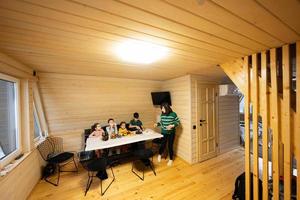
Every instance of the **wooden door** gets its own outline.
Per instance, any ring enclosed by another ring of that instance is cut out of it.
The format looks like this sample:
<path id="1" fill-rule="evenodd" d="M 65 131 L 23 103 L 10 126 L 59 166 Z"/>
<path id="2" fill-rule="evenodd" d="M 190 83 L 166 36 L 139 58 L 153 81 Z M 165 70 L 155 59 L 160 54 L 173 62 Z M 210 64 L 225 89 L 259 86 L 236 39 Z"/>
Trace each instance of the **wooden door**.
<path id="1" fill-rule="evenodd" d="M 218 151 L 217 144 L 218 139 L 217 136 L 217 101 L 216 101 L 218 93 L 217 86 L 215 85 L 207 85 L 199 84 L 197 91 L 197 98 L 198 96 L 197 104 L 198 110 L 197 108 L 198 138 L 198 160 L 203 161 L 211 158 L 216 156 Z"/>

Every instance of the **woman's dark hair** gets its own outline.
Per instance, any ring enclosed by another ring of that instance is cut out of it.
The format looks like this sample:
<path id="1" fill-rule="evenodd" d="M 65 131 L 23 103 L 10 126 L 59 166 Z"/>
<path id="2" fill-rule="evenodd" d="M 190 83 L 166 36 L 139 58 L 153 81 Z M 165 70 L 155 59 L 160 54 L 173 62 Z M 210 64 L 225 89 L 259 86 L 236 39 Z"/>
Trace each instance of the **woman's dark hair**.
<path id="1" fill-rule="evenodd" d="M 126 122 L 125 121 L 121 121 L 123 122 L 119 122 L 121 123 L 119 124 L 121 128 L 122 124 L 125 124 L 126 127 Z"/>
<path id="2" fill-rule="evenodd" d="M 169 113 L 173 112 L 172 109 L 168 103 L 162 103 L 160 107 L 161 107 L 161 110 L 164 106 L 166 112 L 164 113 L 161 114 L 169 115 Z"/>
<path id="3" fill-rule="evenodd" d="M 138 119 L 139 117 L 139 113 L 135 112 L 133 115 L 134 118 Z"/>
<path id="4" fill-rule="evenodd" d="M 97 126 L 101 124 L 100 123 L 96 123 L 92 125 L 91 128 L 91 132 L 95 131 Z"/>
<path id="5" fill-rule="evenodd" d="M 108 122 L 112 120 L 115 121 L 113 120 L 115 119 L 111 118 L 110 119 L 109 118 L 107 122 L 110 123 Z"/>

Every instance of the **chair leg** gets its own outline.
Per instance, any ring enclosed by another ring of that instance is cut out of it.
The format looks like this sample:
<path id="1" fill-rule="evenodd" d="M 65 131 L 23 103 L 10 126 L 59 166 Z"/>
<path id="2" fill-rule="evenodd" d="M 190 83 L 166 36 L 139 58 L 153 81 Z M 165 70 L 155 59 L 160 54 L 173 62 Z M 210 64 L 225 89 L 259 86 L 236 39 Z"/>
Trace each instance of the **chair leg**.
<path id="1" fill-rule="evenodd" d="M 49 180 L 48 181 L 48 177 L 45 177 L 44 180 L 49 183 L 55 186 L 58 186 L 60 178 L 60 171 L 61 173 L 60 166 L 58 165 L 56 165 L 56 168 L 58 168 L 57 172 L 58 170 L 57 174 L 58 172 L 57 179 L 56 183 L 52 182 Z"/>
<path id="2" fill-rule="evenodd" d="M 59 165 L 58 166 L 58 172 L 57 185 L 59 184 L 60 179 L 60 175 L 61 169 Z"/>
<path id="3" fill-rule="evenodd" d="M 74 158 L 74 155 L 73 158 L 73 162 L 75 166 L 76 170 L 77 173 L 78 171 L 78 167 Z"/>
<path id="4" fill-rule="evenodd" d="M 150 161 L 150 165 L 149 165 L 155 176 L 156 176 L 156 174 L 153 162 L 153 158 L 152 156 L 152 161 Z"/>
<path id="5" fill-rule="evenodd" d="M 70 170 L 61 170 L 61 172 L 78 172 L 78 168 L 76 163 L 75 160 L 74 155 L 73 157 L 73 163 L 74 163 L 76 170 L 74 171 L 75 170 L 68 171 Z M 72 162 L 72 161 L 71 161 L 68 162 L 62 165 L 62 167 L 70 163 L 71 162 Z"/>
<path id="6" fill-rule="evenodd" d="M 113 168 L 111 167 L 110 166 L 113 177 L 113 179 L 109 184 L 104 191 L 103 193 L 102 182 L 102 180 L 100 180 L 101 192 L 101 196 L 103 196 L 107 190 L 108 190 L 111 185 L 115 180 L 114 171 L 113 173 Z"/>
<path id="7" fill-rule="evenodd" d="M 46 182 L 51 184 L 55 186 L 59 186 L 57 184 L 52 182 L 46 178 L 43 179 L 46 181 Z"/>
<path id="8" fill-rule="evenodd" d="M 58 163 L 56 166 L 58 172 L 57 179 L 56 183 L 54 183 L 47 179 L 49 178 L 45 177 L 44 179 L 45 181 L 55 186 L 58 186 L 59 185 L 60 177 L 60 173 L 63 172 L 78 172 L 78 168 L 74 158 L 73 156 L 73 162 L 75 166 L 76 170 L 77 171 L 67 171 L 61 170 L 61 166 L 62 167 L 65 165 L 60 166 Z"/>
<path id="9" fill-rule="evenodd" d="M 145 167 L 143 163 L 143 176 L 142 177 L 135 172 L 134 169 L 134 165 L 135 161 L 133 161 L 132 164 L 132 170 L 131 171 L 139 178 L 143 181 L 144 181 L 144 175 Z"/>
<path id="10" fill-rule="evenodd" d="M 93 174 L 91 177 L 89 173 L 91 172 L 88 172 L 88 181 L 86 186 L 85 195 L 85 197 L 87 193 L 90 188 L 91 184 L 93 180 Z"/>

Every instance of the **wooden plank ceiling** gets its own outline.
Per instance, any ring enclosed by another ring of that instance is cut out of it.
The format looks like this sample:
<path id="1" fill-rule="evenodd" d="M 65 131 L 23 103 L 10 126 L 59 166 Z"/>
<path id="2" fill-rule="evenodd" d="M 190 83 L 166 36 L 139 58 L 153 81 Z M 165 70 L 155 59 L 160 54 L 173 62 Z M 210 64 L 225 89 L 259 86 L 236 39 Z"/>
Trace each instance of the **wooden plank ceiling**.
<path id="1" fill-rule="evenodd" d="M 106 76 L 160 80 L 164 80 L 191 73 L 220 78 L 226 77 L 224 73 L 218 65 L 243 56 L 299 40 L 300 36 L 300 5 L 299 0 L 279 0 L 275 1 L 269 0 L 225 0 L 154 0 L 148 1 L 136 0 L 0 0 L 0 51 L 41 72 Z M 119 59 L 114 52 L 114 46 L 129 38 L 146 41 L 166 46 L 170 49 L 169 57 L 149 65 L 142 65 L 127 63 Z"/>

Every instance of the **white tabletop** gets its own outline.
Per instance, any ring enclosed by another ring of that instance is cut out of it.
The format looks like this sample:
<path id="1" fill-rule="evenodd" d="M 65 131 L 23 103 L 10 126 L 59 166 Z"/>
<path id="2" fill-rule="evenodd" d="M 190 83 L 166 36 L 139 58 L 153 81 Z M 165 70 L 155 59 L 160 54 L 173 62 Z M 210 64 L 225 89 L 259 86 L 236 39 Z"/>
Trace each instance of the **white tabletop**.
<path id="1" fill-rule="evenodd" d="M 126 136 L 119 138 L 114 139 L 110 139 L 106 141 L 104 141 L 100 138 L 88 138 L 86 142 L 86 146 L 85 150 L 88 151 L 100 149 L 105 149 L 118 146 L 134 143 L 142 141 L 150 140 L 163 137 L 163 135 L 154 131 L 150 129 L 146 129 L 144 132 L 143 130 L 143 134 L 139 134 Z"/>

